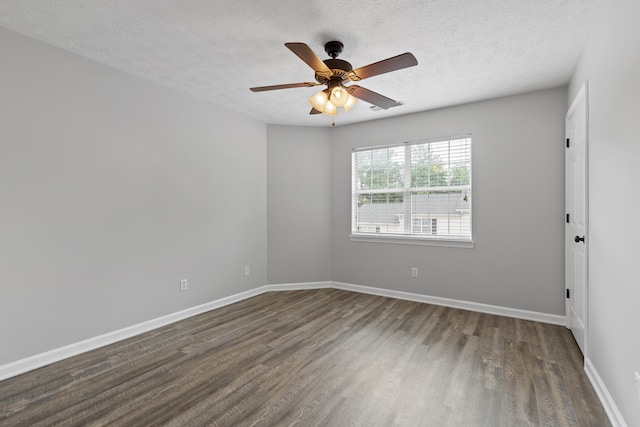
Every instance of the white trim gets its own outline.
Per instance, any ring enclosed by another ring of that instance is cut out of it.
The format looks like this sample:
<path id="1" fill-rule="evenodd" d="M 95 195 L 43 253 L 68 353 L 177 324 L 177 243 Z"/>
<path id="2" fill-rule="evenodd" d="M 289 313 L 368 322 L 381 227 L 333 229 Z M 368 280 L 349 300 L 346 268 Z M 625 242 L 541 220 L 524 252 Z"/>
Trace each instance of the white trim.
<path id="1" fill-rule="evenodd" d="M 421 245 L 432 246 L 466 248 L 474 248 L 474 242 L 466 240 L 443 239 L 418 237 L 408 235 L 404 236 L 398 235 L 385 235 L 381 234 L 377 235 L 369 234 L 352 234 L 349 236 L 351 241 L 364 242 L 371 242 L 397 244 Z"/>
<path id="2" fill-rule="evenodd" d="M 338 282 L 324 281 L 314 282 L 267 285 L 180 311 L 78 342 L 19 360 L 0 366 L 0 381 L 110 344 L 144 333 L 163 326 L 262 294 L 266 292 L 332 288 L 444 306 L 547 323 L 564 325 L 564 316 L 554 315 L 510 308 L 411 293 Z"/>
<path id="3" fill-rule="evenodd" d="M 0 381 L 89 351 L 162 327 L 193 316 L 247 299 L 265 292 L 265 287 L 261 287 L 183 310 L 114 331 L 61 347 L 0 366 Z"/>
<path id="4" fill-rule="evenodd" d="M 376 149 L 379 149 L 395 147 L 402 147 L 406 145 L 414 145 L 428 143 L 442 142 L 447 141 L 464 139 L 468 139 L 472 138 L 472 133 L 456 135 L 453 136 L 429 139 L 420 139 L 397 143 L 393 143 L 384 145 L 380 145 L 364 147 L 352 148 L 352 152 L 368 151 Z"/>
<path id="5" fill-rule="evenodd" d="M 613 427 L 627 427 L 627 425 L 618 409 L 616 404 L 598 373 L 595 367 L 592 363 L 591 360 L 585 357 L 585 371 L 599 398 L 606 412 Z"/>
<path id="6" fill-rule="evenodd" d="M 461 309 L 478 312 L 541 322 L 558 325 L 564 325 L 566 320 L 564 316 L 498 306 L 472 302 L 425 295 L 385 289 L 337 282 L 333 282 L 333 287 L 339 289 L 406 300 Z"/>
<path id="7" fill-rule="evenodd" d="M 308 282 L 298 283 L 278 284 L 268 285 L 264 286 L 265 292 L 274 291 L 289 291 L 298 290 L 319 289 L 334 288 L 333 282 L 329 281 L 325 281 L 321 282 Z"/>

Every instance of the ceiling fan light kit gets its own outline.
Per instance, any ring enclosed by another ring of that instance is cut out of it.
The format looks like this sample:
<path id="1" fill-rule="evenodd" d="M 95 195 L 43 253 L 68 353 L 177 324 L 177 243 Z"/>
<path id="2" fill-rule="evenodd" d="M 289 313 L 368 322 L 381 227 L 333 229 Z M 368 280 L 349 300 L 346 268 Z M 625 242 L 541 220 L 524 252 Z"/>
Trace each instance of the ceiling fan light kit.
<path id="1" fill-rule="evenodd" d="M 331 93 L 329 99 L 330 102 L 337 107 L 343 107 L 346 103 L 349 96 L 351 96 L 344 87 L 340 84 L 333 87 L 330 91 Z"/>
<path id="2" fill-rule="evenodd" d="M 338 108 L 332 104 L 329 100 L 321 111 L 324 115 L 334 116 L 338 114 Z"/>
<path id="3" fill-rule="evenodd" d="M 327 84 L 329 88 L 321 91 L 312 96 L 309 100 L 314 109 L 324 114 L 332 116 L 338 114 L 338 108 L 343 107 L 347 112 L 357 102 L 357 98 L 353 97 L 342 84 L 339 80 L 332 79 Z"/>
<path id="4" fill-rule="evenodd" d="M 322 112 L 327 102 L 329 97 L 327 93 L 328 89 L 319 92 L 309 99 L 310 104 L 311 103 L 312 107 L 316 109 L 317 111 Z"/>
<path id="5" fill-rule="evenodd" d="M 357 85 L 345 86 L 344 83 L 350 81 L 359 81 L 377 75 L 417 65 L 417 59 L 409 52 L 359 68 L 354 70 L 350 63 L 336 58 L 343 51 L 343 44 L 338 41 L 331 41 L 324 44 L 325 51 L 331 58 L 323 61 L 305 43 L 284 43 L 288 48 L 314 70 L 317 83 L 307 82 L 257 87 L 249 88 L 254 92 L 258 92 L 290 88 L 326 85 L 326 89 L 317 93 L 308 100 L 312 106 L 311 114 L 323 113 L 334 117 L 338 112 L 338 108 L 342 108 L 347 112 L 354 106 L 359 99 L 385 110 L 401 104 L 394 100 Z"/>
<path id="6" fill-rule="evenodd" d="M 346 112 L 347 112 L 356 104 L 358 100 L 357 98 L 353 96 L 349 96 L 344 106 L 343 107 L 345 111 Z"/>

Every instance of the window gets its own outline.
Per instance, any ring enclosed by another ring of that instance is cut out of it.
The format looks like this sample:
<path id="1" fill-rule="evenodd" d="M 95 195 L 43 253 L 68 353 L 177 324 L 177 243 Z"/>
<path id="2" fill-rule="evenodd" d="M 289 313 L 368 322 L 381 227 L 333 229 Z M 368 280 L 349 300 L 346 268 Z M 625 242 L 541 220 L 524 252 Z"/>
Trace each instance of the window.
<path id="1" fill-rule="evenodd" d="M 412 234 L 428 234 L 437 235 L 437 218 L 417 218 L 415 216 L 412 220 Z"/>
<path id="2" fill-rule="evenodd" d="M 375 236 L 399 237 L 408 239 L 433 240 L 471 241 L 471 136 L 431 141 L 419 141 L 390 146 L 356 149 L 352 152 L 352 236 L 358 237 Z"/>

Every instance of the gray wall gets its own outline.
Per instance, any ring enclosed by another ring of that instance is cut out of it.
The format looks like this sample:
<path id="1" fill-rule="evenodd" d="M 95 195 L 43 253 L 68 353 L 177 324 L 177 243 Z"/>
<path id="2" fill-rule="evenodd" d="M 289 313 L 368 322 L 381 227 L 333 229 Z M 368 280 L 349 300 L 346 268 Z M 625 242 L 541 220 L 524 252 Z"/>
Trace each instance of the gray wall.
<path id="1" fill-rule="evenodd" d="M 0 269 L 0 365 L 266 284 L 266 125 L 51 47 L 0 28 Z M 180 278 L 188 278 L 189 291 L 178 292 Z M 252 275 L 244 278 L 243 265 L 252 265 Z"/>
<path id="2" fill-rule="evenodd" d="M 331 229 L 330 154 L 329 128 L 320 128 L 268 125 L 267 129 L 268 141 L 267 167 L 268 185 L 267 195 L 268 205 L 268 283 L 273 284 L 310 282 L 331 280 L 331 247 L 330 243 Z"/>
<path id="3" fill-rule="evenodd" d="M 640 206 L 640 199 L 637 195 L 640 182 L 640 144 L 637 121 L 640 116 L 640 51 L 637 44 L 640 39 L 640 3 L 636 0 L 612 0 L 604 2 L 588 43 L 570 85 L 569 100 L 573 99 L 584 82 L 589 80 L 589 198 L 590 222 L 588 231 L 589 263 L 589 285 L 588 352 L 589 358 L 618 407 L 628 426 L 640 426 L 640 403 L 634 398 L 633 383 L 633 371 L 640 372 L 640 339 L 638 335 L 640 290 L 638 279 L 638 243 L 640 239 L 640 224 L 636 222 Z"/>
<path id="4" fill-rule="evenodd" d="M 564 117 L 567 105 L 565 88 L 554 89 L 336 128 L 332 133 L 332 279 L 336 281 L 560 315 L 564 315 L 564 251 L 563 247 L 564 219 Z M 466 134 L 472 133 L 473 233 L 475 247 L 471 249 L 356 242 L 350 242 L 350 158 L 352 148 Z M 420 273 L 417 279 L 411 278 L 410 267 L 417 267 Z"/>
<path id="5" fill-rule="evenodd" d="M 269 284 L 293 283 L 329 280 L 560 315 L 564 315 L 564 117 L 567 107 L 565 87 L 394 118 L 335 128 L 268 126 L 268 224 Z M 351 148 L 469 133 L 473 135 L 473 221 L 475 248 L 469 249 L 355 242 L 350 242 L 350 158 Z M 417 280 L 410 277 L 410 267 L 419 267 L 420 276 Z M 310 196 L 300 197 L 308 188 L 312 189 Z M 291 176 L 306 178 L 292 180 Z"/>

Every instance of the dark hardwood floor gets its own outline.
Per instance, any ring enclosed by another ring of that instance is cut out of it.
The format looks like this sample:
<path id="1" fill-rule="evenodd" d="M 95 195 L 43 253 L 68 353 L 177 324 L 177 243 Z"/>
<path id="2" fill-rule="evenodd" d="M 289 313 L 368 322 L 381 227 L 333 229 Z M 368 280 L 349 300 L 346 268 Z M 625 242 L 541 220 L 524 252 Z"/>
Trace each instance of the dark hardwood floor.
<path id="1" fill-rule="evenodd" d="M 219 309 L 0 382 L 0 426 L 102 426 L 388 426 L 610 426 L 609 421 L 583 369 L 583 359 L 569 331 L 564 327 L 332 289 L 268 293 Z"/>

